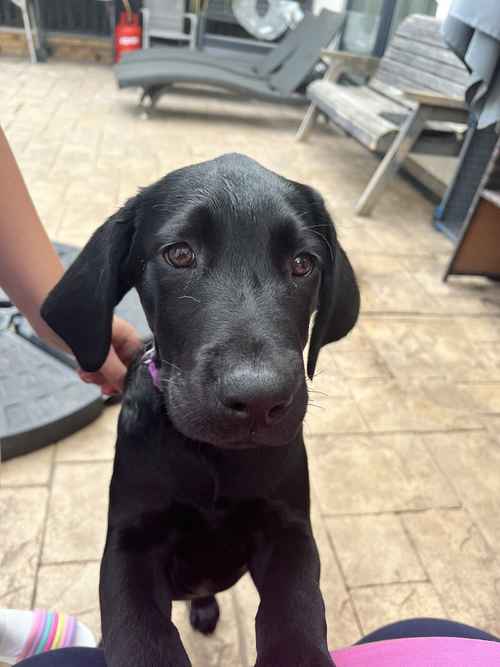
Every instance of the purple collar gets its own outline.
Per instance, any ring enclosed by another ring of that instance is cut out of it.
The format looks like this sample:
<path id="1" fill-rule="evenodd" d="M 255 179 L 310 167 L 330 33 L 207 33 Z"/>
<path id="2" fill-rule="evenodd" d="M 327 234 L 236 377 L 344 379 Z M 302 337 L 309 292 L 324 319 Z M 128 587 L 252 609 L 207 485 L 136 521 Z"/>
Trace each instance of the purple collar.
<path id="1" fill-rule="evenodd" d="M 154 385 L 159 391 L 161 387 L 160 376 L 160 370 L 157 364 L 156 352 L 154 347 L 153 347 L 146 351 L 143 357 L 142 361 L 147 368 L 151 378 Z"/>

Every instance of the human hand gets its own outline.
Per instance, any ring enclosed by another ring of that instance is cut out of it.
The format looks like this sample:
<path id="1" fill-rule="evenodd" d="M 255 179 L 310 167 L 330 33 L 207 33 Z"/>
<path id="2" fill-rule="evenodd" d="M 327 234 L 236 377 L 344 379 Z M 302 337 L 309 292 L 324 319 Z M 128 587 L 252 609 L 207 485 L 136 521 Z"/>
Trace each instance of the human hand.
<path id="1" fill-rule="evenodd" d="M 97 372 L 87 372 L 79 369 L 79 376 L 84 382 L 97 384 L 104 395 L 112 395 L 121 393 L 123 389 L 123 385 L 127 368 L 139 350 L 142 348 L 143 344 L 135 328 L 130 324 L 124 320 L 115 316 L 113 320 L 112 333 L 112 344 L 106 360 L 102 367 Z"/>

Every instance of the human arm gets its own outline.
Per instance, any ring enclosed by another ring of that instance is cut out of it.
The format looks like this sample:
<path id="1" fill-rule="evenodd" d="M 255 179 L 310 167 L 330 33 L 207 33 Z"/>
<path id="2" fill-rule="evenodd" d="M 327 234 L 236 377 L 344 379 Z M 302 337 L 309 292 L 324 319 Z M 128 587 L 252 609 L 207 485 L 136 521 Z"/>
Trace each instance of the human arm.
<path id="1" fill-rule="evenodd" d="M 37 334 L 48 343 L 65 350 L 69 349 L 40 316 L 40 308 L 46 296 L 63 275 L 64 268 L 40 220 L 30 196 L 21 173 L 3 130 L 0 127 L 0 284 L 16 307 L 27 317 Z M 115 318 L 113 324 L 112 347 L 104 365 L 97 373 L 81 373 L 82 379 L 100 385 L 104 393 L 112 393 L 121 390 L 128 363 L 141 346 L 141 342 L 134 328 L 123 320 Z"/>

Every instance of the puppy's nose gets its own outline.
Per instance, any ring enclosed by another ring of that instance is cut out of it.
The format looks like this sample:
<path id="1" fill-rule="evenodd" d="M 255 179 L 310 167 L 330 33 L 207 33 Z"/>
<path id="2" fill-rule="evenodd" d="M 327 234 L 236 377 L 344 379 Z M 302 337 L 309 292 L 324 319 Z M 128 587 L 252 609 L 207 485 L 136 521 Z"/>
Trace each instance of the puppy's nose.
<path id="1" fill-rule="evenodd" d="M 226 408 L 232 412 L 231 416 L 241 419 L 249 419 L 257 425 L 270 425 L 277 421 L 284 416 L 293 401 L 293 391 L 288 380 L 282 377 L 277 371 L 261 370 L 243 367 L 235 369 L 225 375 L 219 387 L 219 399 Z"/>

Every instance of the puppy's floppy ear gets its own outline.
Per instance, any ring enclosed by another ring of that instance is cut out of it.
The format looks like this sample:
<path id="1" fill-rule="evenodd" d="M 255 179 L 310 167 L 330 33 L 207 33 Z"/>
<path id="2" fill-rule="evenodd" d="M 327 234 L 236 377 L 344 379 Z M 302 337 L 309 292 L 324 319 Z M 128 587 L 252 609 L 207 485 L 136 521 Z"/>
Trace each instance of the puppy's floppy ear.
<path id="1" fill-rule="evenodd" d="M 359 290 L 353 269 L 345 252 L 337 239 L 333 223 L 319 194 L 312 190 L 314 216 L 316 229 L 329 247 L 329 261 L 323 268 L 319 293 L 318 304 L 311 336 L 307 364 L 307 374 L 312 380 L 321 347 L 326 344 L 336 341 L 346 336 L 356 323 L 360 307 L 360 297 Z"/>
<path id="2" fill-rule="evenodd" d="M 68 345 L 76 357 L 82 369 L 93 372 L 99 369 L 105 361 L 110 348 L 113 311 L 114 307 L 131 287 L 131 281 L 127 267 L 127 260 L 135 228 L 134 220 L 139 195 L 127 201 L 120 210 L 109 218 L 92 236 L 74 262 L 49 294 L 41 308 L 41 315 L 48 324 Z"/>

